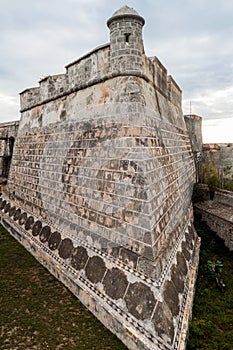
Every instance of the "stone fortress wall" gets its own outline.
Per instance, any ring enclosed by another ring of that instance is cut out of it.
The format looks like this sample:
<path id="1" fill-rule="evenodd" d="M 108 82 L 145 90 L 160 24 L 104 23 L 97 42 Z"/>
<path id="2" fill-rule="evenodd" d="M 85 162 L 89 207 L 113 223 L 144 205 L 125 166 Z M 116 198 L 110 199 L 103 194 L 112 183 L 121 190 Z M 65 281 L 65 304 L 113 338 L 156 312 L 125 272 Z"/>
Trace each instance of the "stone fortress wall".
<path id="1" fill-rule="evenodd" d="M 10 166 L 13 153 L 14 143 L 17 135 L 19 123 L 18 121 L 12 121 L 14 122 L 10 122 L 0 123 L 0 192 L 3 190 L 7 182 L 7 179 L 9 175 Z"/>
<path id="2" fill-rule="evenodd" d="M 197 153 L 202 153 L 203 148 L 202 133 L 202 117 L 199 116 L 194 114 L 189 114 L 191 115 L 184 115 L 186 125 L 187 129 L 189 135 L 193 153 L 194 153 L 194 156 Z"/>
<path id="3" fill-rule="evenodd" d="M 233 173 L 233 143 L 207 144 L 202 144 L 202 118 L 196 115 L 188 115 L 184 117 L 190 138 L 195 161 L 197 175 L 196 175 L 198 186 L 197 184 L 197 189 L 202 195 L 203 199 L 194 206 L 196 213 L 201 214 L 202 220 L 206 222 L 211 229 L 222 239 L 229 250 L 233 250 L 233 195 L 232 191 L 222 190 L 224 178 L 232 181 Z M 219 188 L 215 190 L 214 198 L 211 201 L 208 186 L 203 184 L 210 174 L 210 168 L 214 169 L 214 170 L 218 176 Z"/>
<path id="4" fill-rule="evenodd" d="M 213 164 L 214 167 L 217 171 L 220 178 L 227 178 L 232 181 L 233 181 L 233 143 L 221 143 L 219 144 L 204 144 L 203 147 L 203 163 L 206 164 Z"/>
<path id="5" fill-rule="evenodd" d="M 144 52 L 142 37 L 143 18 L 132 9 L 126 6 L 115 13 L 107 22 L 110 32 L 110 44 L 99 47 L 78 60 L 66 66 L 66 74 L 47 77 L 40 81 L 40 87 L 28 89 L 21 93 L 21 118 L 7 188 L 0 201 L 2 224 L 45 266 L 59 279 L 114 333 L 131 349 L 184 349 L 198 263 L 199 242 L 194 228 L 191 199 L 193 183 L 195 179 L 195 167 L 190 142 L 181 108 L 182 91 L 156 57 L 148 58 Z"/>
<path id="6" fill-rule="evenodd" d="M 196 172 L 196 182 L 200 182 L 201 180 L 201 174 L 202 162 L 203 152 L 202 131 L 202 119 L 200 116 L 193 114 L 189 114 L 191 115 L 184 115 L 184 117 L 191 144 L 195 164 Z"/>
<path id="7" fill-rule="evenodd" d="M 195 212 L 201 216 L 202 221 L 205 221 L 210 228 L 223 240 L 226 247 L 231 251 L 233 251 L 233 191 L 228 191 L 222 190 L 218 189 L 220 190 L 216 190 L 213 200 L 206 199 L 205 201 L 196 203 L 194 207 L 195 207 Z M 208 188 L 203 188 L 203 192 L 208 191 Z"/>
<path id="8" fill-rule="evenodd" d="M 203 168 L 201 165 L 208 168 L 208 164 L 213 166 L 216 170 L 219 176 L 226 177 L 224 178 L 232 179 L 233 173 L 233 143 L 218 143 L 220 144 L 212 143 L 203 143 L 202 138 L 202 117 L 194 114 L 189 115 L 184 116 L 187 129 L 189 135 L 193 153 L 197 169 L 197 177 L 200 182 L 204 182 L 204 177 Z"/>

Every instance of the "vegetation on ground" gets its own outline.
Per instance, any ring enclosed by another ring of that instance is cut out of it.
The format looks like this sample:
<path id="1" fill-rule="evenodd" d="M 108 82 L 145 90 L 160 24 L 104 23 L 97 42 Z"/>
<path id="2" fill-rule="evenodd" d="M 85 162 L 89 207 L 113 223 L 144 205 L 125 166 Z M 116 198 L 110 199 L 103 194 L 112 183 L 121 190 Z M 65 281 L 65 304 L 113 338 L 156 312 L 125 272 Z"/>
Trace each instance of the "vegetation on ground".
<path id="1" fill-rule="evenodd" d="M 203 183 L 207 184 L 209 188 L 209 190 L 213 192 L 218 188 L 230 191 L 233 191 L 233 181 L 232 166 L 228 165 L 223 168 L 219 169 L 216 168 L 212 162 L 206 162 L 201 166 L 201 170 L 203 178 Z"/>
<path id="2" fill-rule="evenodd" d="M 0 338 L 0 350 L 7 350 L 90 350 L 127 350 L 123 343 L 109 331 L 80 303 L 76 297 L 57 280 L 41 265 L 13 238 L 0 226 Z"/>
<path id="3" fill-rule="evenodd" d="M 202 239 L 198 277 L 196 285 L 196 291 L 194 300 L 193 317 L 190 323 L 189 338 L 187 346 L 187 350 L 233 350 L 233 253 L 228 250 L 224 245 L 222 240 L 216 236 L 216 234 L 209 229 L 207 225 L 196 218 L 195 223 L 198 234 Z"/>
<path id="4" fill-rule="evenodd" d="M 229 191 L 233 191 L 233 180 L 229 179 L 224 179 L 223 189 L 224 187 L 224 189 Z"/>
<path id="5" fill-rule="evenodd" d="M 58 281 L 42 266 L 13 238 L 0 226 L 0 299 L 1 303 L 0 322 L 0 349 L 5 350 L 86 350 L 126 350 L 125 346 L 109 331 L 79 302 L 77 298 Z M 193 317 L 191 322 L 187 350 L 232 350 L 233 338 L 233 255 L 224 246 L 222 241 L 202 222 L 196 220 L 196 228 L 202 239 L 199 270 L 194 301 Z M 218 285 L 215 274 L 219 274 L 225 286 Z"/>

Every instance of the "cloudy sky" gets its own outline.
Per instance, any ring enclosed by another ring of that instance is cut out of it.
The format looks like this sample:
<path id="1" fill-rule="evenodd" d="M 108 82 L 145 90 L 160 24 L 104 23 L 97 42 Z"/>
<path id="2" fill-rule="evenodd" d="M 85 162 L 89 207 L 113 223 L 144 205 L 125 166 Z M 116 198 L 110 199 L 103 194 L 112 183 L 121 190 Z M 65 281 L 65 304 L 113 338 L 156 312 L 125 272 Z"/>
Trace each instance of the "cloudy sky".
<path id="1" fill-rule="evenodd" d="M 233 0 L 130 0 L 126 1 L 115 0 L 0 0 L 0 122 L 20 119 L 19 106 L 19 93 L 28 87 L 38 86 L 38 82 L 41 78 L 54 74 L 65 73 L 65 66 L 99 45 L 109 42 L 109 31 L 106 25 L 106 21 L 117 9 L 126 4 L 139 12 L 146 20 L 143 33 L 145 49 L 147 56 L 157 56 L 177 82 L 183 91 L 183 111 L 185 115 L 191 113 L 203 116 L 203 136 L 204 142 L 233 142 Z"/>

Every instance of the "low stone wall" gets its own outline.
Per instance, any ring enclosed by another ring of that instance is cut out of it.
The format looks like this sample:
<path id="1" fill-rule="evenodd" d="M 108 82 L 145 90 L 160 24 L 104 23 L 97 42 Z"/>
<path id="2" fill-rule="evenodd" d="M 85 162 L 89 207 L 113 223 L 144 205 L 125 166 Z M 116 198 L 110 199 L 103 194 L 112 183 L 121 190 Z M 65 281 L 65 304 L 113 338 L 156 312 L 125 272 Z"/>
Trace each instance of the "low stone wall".
<path id="1" fill-rule="evenodd" d="M 232 222 L 228 221 L 221 217 L 217 216 L 212 213 L 204 212 L 202 216 L 203 221 L 207 221 L 206 222 L 211 229 L 212 230 L 217 233 L 218 236 L 223 239 L 223 240 L 225 244 L 229 249 L 229 250 L 233 251 L 233 226 Z"/>
<path id="2" fill-rule="evenodd" d="M 229 143 L 225 144 L 222 143 L 218 144 L 204 144 L 202 151 L 202 158 L 200 170 L 200 178 L 202 182 L 206 182 L 209 177 L 211 168 L 218 176 L 219 187 L 222 188 L 224 187 L 224 180 L 227 180 L 228 182 L 232 182 L 233 176 L 233 143 Z"/>
<path id="3" fill-rule="evenodd" d="M 224 204 L 230 206 L 233 208 L 233 192 L 229 191 L 222 190 L 218 190 L 215 192 L 214 201 L 221 203 L 222 204 Z M 233 211 L 232 214 L 233 216 Z"/>
<path id="4" fill-rule="evenodd" d="M 202 220 L 206 222 L 209 227 L 215 232 L 216 232 L 219 237 L 223 239 L 226 246 L 232 251 L 233 249 L 233 192 L 220 190 L 215 192 L 214 200 L 212 201 L 210 200 L 195 204 L 195 208 L 196 212 L 202 214 Z"/>

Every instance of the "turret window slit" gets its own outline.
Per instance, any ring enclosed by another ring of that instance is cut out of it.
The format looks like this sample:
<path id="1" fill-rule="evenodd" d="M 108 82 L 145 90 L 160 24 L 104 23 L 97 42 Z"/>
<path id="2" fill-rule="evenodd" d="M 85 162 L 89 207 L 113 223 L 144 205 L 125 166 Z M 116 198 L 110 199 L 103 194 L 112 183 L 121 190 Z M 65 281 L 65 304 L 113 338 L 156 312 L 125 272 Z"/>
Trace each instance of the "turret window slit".
<path id="1" fill-rule="evenodd" d="M 130 33 L 126 33 L 124 34 L 125 36 L 125 41 L 127 47 L 129 44 L 129 39 L 131 34 Z"/>

